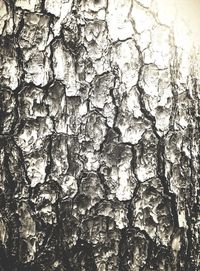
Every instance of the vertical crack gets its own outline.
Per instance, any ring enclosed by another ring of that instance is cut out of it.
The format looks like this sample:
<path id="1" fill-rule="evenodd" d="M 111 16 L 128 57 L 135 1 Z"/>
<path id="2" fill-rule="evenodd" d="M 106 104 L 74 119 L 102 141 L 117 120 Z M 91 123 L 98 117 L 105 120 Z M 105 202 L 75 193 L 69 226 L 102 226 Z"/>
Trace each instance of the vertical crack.
<path id="1" fill-rule="evenodd" d="M 176 195 L 170 191 L 169 183 L 165 175 L 165 166 L 164 151 L 165 147 L 164 142 L 165 142 L 163 136 L 158 142 L 157 161 L 157 174 L 160 180 L 161 180 L 165 195 L 169 196 L 170 200 L 171 208 L 171 212 L 173 219 L 175 229 L 179 227 L 178 217 L 177 208 Z"/>

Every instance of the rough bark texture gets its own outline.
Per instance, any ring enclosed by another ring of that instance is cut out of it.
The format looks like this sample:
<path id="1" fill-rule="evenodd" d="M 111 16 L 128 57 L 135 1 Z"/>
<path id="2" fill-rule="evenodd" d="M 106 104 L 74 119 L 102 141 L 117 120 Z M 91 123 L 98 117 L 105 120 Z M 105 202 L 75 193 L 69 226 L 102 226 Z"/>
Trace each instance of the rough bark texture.
<path id="1" fill-rule="evenodd" d="M 0 182 L 0 270 L 5 271 L 54 271 L 58 270 L 73 271 L 126 271 L 175 270 L 196 271 L 200 269 L 199 233 L 199 173 L 200 168 L 199 153 L 199 98 L 199 82 L 191 62 L 185 60 L 183 50 L 176 46 L 174 34 L 170 27 L 160 21 L 156 11 L 156 1 L 106 0 L 73 1 L 69 0 L 0 0 Z"/>

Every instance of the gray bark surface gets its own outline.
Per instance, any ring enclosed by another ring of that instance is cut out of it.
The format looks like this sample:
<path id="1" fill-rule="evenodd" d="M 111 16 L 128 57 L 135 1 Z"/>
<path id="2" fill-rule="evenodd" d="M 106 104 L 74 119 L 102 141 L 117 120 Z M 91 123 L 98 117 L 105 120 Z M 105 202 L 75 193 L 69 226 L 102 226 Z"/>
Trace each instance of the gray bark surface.
<path id="1" fill-rule="evenodd" d="M 184 62 L 184 51 L 176 45 L 176 38 L 170 26 L 161 22 L 156 11 L 156 1 L 128 0 L 111 1 L 103 0 L 76 1 L 68 0 L 15 0 L 0 0 L 0 270 L 5 271 L 118 271 L 174 271 L 198 271 L 200 267 L 199 188 L 200 157 L 199 152 L 199 83 L 194 66 L 188 54 L 188 62 Z"/>

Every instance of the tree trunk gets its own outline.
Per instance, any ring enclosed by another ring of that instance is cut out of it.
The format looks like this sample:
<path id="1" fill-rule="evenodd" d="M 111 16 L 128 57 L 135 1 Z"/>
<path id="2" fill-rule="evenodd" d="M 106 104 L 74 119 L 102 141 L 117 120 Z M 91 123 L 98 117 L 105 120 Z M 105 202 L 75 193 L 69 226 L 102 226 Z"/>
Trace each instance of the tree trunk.
<path id="1" fill-rule="evenodd" d="M 199 235 L 199 167 L 199 81 L 189 53 L 182 50 L 176 43 L 176 38 L 171 27 L 162 22 L 152 1 L 132 0 L 109 1 L 105 0 L 36 0 L 32 1 L 20 0 L 0 0 L 0 139 L 0 270 L 5 271 L 54 271 L 58 270 L 73 271 L 128 271 L 173 270 L 198 271 L 200 266 Z"/>

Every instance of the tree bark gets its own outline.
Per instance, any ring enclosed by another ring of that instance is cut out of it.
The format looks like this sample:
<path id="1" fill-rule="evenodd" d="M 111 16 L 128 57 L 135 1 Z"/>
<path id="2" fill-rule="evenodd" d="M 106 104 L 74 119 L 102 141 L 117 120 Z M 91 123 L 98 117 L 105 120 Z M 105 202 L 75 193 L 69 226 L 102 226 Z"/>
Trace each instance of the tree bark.
<path id="1" fill-rule="evenodd" d="M 196 271 L 200 269 L 199 230 L 199 146 L 199 79 L 190 55 L 177 46 L 176 37 L 170 26 L 162 23 L 156 11 L 155 1 L 129 0 L 110 1 L 104 0 L 36 0 L 32 1 L 20 0 L 0 0 L 0 171 L 0 270 L 5 271 L 54 271 L 58 270 L 73 271 L 126 271 L 175 270 Z"/>

